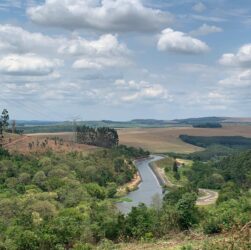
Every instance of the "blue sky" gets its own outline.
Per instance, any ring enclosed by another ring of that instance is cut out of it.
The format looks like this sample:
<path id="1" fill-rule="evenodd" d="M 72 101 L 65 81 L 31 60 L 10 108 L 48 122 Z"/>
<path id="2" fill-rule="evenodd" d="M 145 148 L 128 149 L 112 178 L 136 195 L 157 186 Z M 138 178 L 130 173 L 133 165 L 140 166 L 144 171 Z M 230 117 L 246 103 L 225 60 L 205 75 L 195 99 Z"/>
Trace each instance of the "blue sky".
<path id="1" fill-rule="evenodd" d="M 190 0 L 50 0 L 0 0 L 0 7 L 0 107 L 7 108 L 14 119 L 66 120 L 76 117 L 85 120 L 97 120 L 101 119 L 126 120 L 137 118 L 145 118 L 168 119 L 205 116 L 225 116 L 250 117 L 251 97 L 251 6 L 250 0 L 206 0 L 202 1 Z"/>

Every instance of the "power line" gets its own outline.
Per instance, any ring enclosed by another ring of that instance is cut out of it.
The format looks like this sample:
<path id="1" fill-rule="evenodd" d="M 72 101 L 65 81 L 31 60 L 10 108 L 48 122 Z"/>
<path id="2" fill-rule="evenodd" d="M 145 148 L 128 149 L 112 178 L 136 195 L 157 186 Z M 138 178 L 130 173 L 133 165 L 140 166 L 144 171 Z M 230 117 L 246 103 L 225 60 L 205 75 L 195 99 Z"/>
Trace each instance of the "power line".
<path id="1" fill-rule="evenodd" d="M 46 114 L 40 111 L 40 110 L 34 109 L 34 104 L 37 105 L 34 103 L 32 103 L 33 106 L 30 105 L 28 106 L 22 102 L 21 102 L 18 100 L 14 100 L 8 99 L 2 96 L 1 95 L 1 99 L 6 103 L 11 106 L 13 106 L 18 109 L 20 110 L 20 106 L 22 106 L 22 110 L 23 109 L 28 112 L 32 114 L 38 115 L 36 114 L 38 114 L 45 118 L 50 120 L 53 119 L 54 121 L 55 117 L 56 116 L 51 116 L 52 111 L 48 110 L 51 111 L 47 113 Z M 47 109 L 49 108 L 43 108 L 45 109 L 49 110 Z M 17 105 L 18 103 L 19 105 L 19 106 Z M 39 108 L 41 109 L 41 107 Z"/>

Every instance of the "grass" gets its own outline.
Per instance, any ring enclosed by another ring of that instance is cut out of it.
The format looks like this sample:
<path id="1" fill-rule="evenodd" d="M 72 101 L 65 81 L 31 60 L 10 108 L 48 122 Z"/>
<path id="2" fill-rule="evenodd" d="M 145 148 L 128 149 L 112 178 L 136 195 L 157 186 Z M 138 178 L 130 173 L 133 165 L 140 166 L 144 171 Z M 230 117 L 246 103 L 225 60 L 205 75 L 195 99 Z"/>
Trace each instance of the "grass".
<path id="1" fill-rule="evenodd" d="M 246 250 L 250 249 L 251 244 L 250 233 L 250 225 L 247 224 L 245 227 L 233 229 L 231 232 L 227 233 L 218 234 L 209 236 L 203 234 L 199 232 L 195 232 L 191 231 L 187 234 L 181 233 L 167 235 L 165 239 L 163 239 L 153 242 L 147 242 L 149 243 L 143 241 L 138 243 L 127 243 L 117 245 L 115 249 L 126 250 L 217 250 L 224 250 L 228 249 L 239 250 Z"/>
<path id="2" fill-rule="evenodd" d="M 159 161 L 156 162 L 157 167 L 164 169 L 167 177 L 170 182 L 176 185 L 182 186 L 186 184 L 188 181 L 184 174 L 184 171 L 192 165 L 192 161 L 188 160 L 179 159 L 175 159 L 182 164 L 184 164 L 183 166 L 179 168 L 180 179 L 178 181 L 174 176 L 173 168 L 174 160 L 174 159 L 170 157 L 159 160 Z"/>

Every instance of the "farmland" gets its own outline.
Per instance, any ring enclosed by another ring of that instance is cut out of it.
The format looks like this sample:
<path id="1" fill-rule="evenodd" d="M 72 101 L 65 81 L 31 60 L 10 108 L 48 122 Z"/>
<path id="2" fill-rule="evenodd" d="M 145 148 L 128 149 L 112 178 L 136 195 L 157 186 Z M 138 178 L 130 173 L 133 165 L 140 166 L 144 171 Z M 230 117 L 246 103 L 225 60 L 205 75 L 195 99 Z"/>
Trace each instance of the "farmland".
<path id="1" fill-rule="evenodd" d="M 126 128 L 118 129 L 118 132 L 120 140 L 120 144 L 137 147 L 141 147 L 155 153 L 171 152 L 186 153 L 196 152 L 202 150 L 202 148 L 183 142 L 179 137 L 182 134 L 194 136 L 241 136 L 251 138 L 251 126 L 237 125 L 224 125 L 223 128 L 208 129 L 208 128 L 179 127 L 161 128 Z M 55 146 L 53 141 L 49 141 L 50 146 L 57 151 L 70 151 L 75 150 L 79 151 L 90 152 L 96 149 L 95 147 L 91 146 L 72 143 L 74 137 L 72 132 L 60 132 L 56 133 L 45 133 L 27 134 L 25 139 L 16 141 L 18 143 L 12 143 L 9 148 L 13 150 L 18 150 L 25 151 L 29 142 L 40 140 L 44 140 L 47 138 L 51 139 L 57 137 L 64 140 L 64 145 Z"/>
<path id="2" fill-rule="evenodd" d="M 211 129 L 203 128 L 182 127 L 162 128 L 153 128 L 145 129 L 147 128 L 133 129 L 119 129 L 120 143 L 132 146 L 141 147 L 149 150 L 152 152 L 169 152 L 188 153 L 202 150 L 201 148 L 182 142 L 179 137 L 182 134 L 197 136 L 241 136 L 251 138 L 251 126 L 245 126 L 237 125 L 233 126 L 231 125 L 227 125 L 222 128 Z"/>

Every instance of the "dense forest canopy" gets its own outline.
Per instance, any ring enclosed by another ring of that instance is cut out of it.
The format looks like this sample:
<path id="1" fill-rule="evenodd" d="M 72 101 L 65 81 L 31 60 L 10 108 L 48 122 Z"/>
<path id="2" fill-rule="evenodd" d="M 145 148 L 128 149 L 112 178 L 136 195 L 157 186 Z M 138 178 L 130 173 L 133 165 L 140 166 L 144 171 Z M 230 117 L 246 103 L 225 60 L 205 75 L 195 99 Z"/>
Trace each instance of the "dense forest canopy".
<path id="1" fill-rule="evenodd" d="M 222 125 L 219 123 L 211 123 L 207 122 L 209 123 L 205 123 L 193 124 L 194 129 L 195 128 L 222 128 Z"/>
<path id="2" fill-rule="evenodd" d="M 21 250 L 74 249 L 95 249 L 96 244 L 102 244 L 102 240 L 107 239 L 111 240 L 109 249 L 113 249 L 113 244 L 117 242 L 135 240 L 148 240 L 162 237 L 171 233 L 201 227 L 206 235 L 227 230 L 235 225 L 243 225 L 250 220 L 250 204 L 247 191 L 250 186 L 250 167 L 251 155 L 250 151 L 227 158 L 215 164 L 211 163 L 195 163 L 187 174 L 191 185 L 170 189 L 165 196 L 161 207 L 158 203 L 153 203 L 153 207 L 147 207 L 143 204 L 136 207 L 127 215 L 119 214 L 114 204 L 117 187 L 131 180 L 136 171 L 132 159 L 149 156 L 149 152 L 139 149 L 123 146 L 119 146 L 111 149 L 102 150 L 84 157 L 81 153 L 70 153 L 66 155 L 60 155 L 50 152 L 40 155 L 35 154 L 30 156 L 10 155 L 4 148 L 0 152 L 0 169 L 1 173 L 0 184 L 0 243 L 1 249 Z M 199 187 L 206 187 L 220 189 L 218 204 L 207 211 L 200 210 L 196 205 Z"/>
<path id="3" fill-rule="evenodd" d="M 136 170 L 131 160 L 141 157 L 146 157 L 150 154 L 142 150 L 124 146 L 119 146 L 112 149 L 102 150 L 86 156 L 79 153 L 70 153 L 66 155 L 59 155 L 49 152 L 42 155 L 33 154 L 29 156 L 11 155 L 4 149 L 0 149 L 0 169 L 1 173 L 0 180 L 0 249 L 37 249 L 41 250 L 56 249 L 72 249 L 79 241 L 84 245 L 88 243 L 96 243 L 105 238 L 113 239 L 118 236 L 118 216 L 114 205 L 111 199 L 115 196 L 117 187 L 132 180 Z"/>
<path id="4" fill-rule="evenodd" d="M 179 135 L 180 139 L 187 143 L 193 144 L 193 145 L 201 147 L 206 147 L 204 148 L 214 145 L 220 145 L 235 149 L 250 149 L 251 147 L 251 138 L 248 138 L 240 136 L 197 136 L 183 135 Z"/>
<path id="5" fill-rule="evenodd" d="M 118 146 L 119 140 L 118 134 L 116 130 L 111 128 L 105 127 L 94 128 L 86 126 L 77 126 L 76 131 L 76 138 L 78 143 L 80 143 L 97 146 L 101 147 L 110 148 L 114 146 Z"/>

